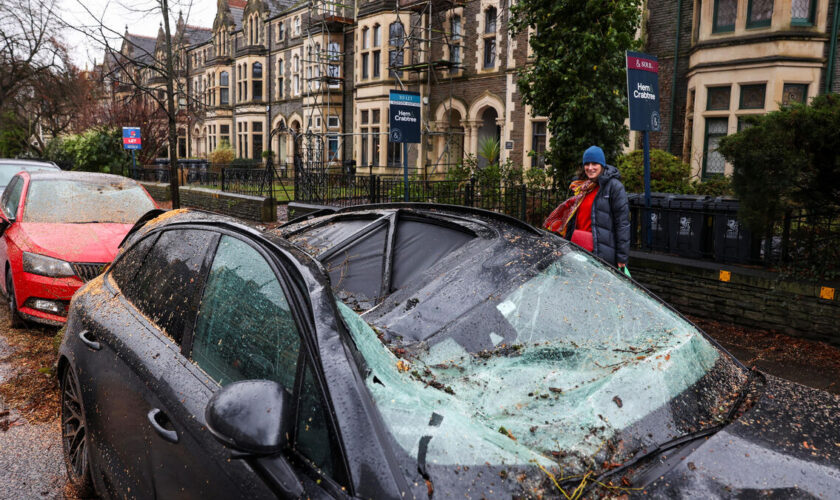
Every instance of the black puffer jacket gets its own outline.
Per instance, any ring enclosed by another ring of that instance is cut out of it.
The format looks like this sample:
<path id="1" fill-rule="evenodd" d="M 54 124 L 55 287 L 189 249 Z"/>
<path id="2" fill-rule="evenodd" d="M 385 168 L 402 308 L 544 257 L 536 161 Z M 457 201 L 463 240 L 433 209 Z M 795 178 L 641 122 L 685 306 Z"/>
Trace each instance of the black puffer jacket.
<path id="1" fill-rule="evenodd" d="M 592 212 L 591 216 L 593 237 L 594 254 L 606 261 L 616 266 L 618 262 L 627 263 L 629 256 L 630 230 L 628 198 L 624 187 L 620 180 L 620 174 L 617 168 L 611 165 L 605 165 L 604 170 L 598 179 L 599 188 L 592 206 Z M 572 218 L 573 225 L 577 218 Z M 570 237 L 572 232 L 567 233 Z"/>

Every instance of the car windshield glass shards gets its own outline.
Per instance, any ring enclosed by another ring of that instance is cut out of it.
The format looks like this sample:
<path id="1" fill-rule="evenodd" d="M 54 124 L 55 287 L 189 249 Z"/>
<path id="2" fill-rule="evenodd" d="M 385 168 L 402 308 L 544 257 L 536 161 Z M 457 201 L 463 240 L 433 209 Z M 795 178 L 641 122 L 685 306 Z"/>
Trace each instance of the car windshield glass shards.
<path id="1" fill-rule="evenodd" d="M 587 255 L 569 248 L 548 262 L 539 262 L 488 300 L 486 307 L 477 307 L 454 319 L 438 334 L 413 344 L 385 345 L 372 328 L 346 306 L 339 305 L 354 341 L 371 369 L 365 383 L 397 444 L 415 460 L 422 449 L 428 467 L 499 465 L 527 468 L 547 463 L 573 473 L 602 472 L 605 463 L 625 462 L 638 450 L 723 421 L 746 377 L 742 370 L 706 340 L 696 328 L 630 282 Z M 468 336 L 486 336 L 492 348 L 470 352 Z"/>
<path id="2" fill-rule="evenodd" d="M 99 180 L 91 181 L 59 179 L 40 179 L 31 181 L 22 220 L 26 222 L 53 223 L 133 223 L 145 213 L 156 207 L 139 184 L 129 180 Z"/>
<path id="3" fill-rule="evenodd" d="M 24 164 L 6 163 L 0 163 L 0 186 L 4 186 L 8 185 L 12 177 L 17 173 L 23 171 L 30 172 L 34 171 L 47 170 L 57 171 L 61 169 L 52 165 L 46 164 L 41 165 L 29 163 Z"/>

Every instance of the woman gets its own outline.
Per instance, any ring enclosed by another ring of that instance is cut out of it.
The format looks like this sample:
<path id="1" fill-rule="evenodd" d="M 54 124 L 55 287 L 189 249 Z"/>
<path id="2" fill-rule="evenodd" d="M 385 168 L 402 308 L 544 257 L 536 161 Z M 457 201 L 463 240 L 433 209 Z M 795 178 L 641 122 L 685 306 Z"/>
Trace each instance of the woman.
<path id="1" fill-rule="evenodd" d="M 616 167 L 606 164 L 603 150 L 597 146 L 590 146 L 583 155 L 582 168 L 579 178 L 570 185 L 574 195 L 554 210 L 544 223 L 546 229 L 553 231 L 583 247 L 604 260 L 620 268 L 624 268 L 628 260 L 630 235 L 629 208 L 625 189 L 620 180 L 620 174 Z"/>

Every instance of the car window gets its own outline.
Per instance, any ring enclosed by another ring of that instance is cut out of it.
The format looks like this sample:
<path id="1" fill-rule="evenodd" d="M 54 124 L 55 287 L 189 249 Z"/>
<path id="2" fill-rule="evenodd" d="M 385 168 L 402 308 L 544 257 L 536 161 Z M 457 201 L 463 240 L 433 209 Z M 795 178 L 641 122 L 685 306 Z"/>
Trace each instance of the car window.
<path id="1" fill-rule="evenodd" d="M 8 218 L 14 218 L 16 217 L 23 186 L 23 180 L 19 177 L 15 177 L 5 191 L 3 198 L 3 209 Z"/>
<path id="2" fill-rule="evenodd" d="M 475 233 L 459 225 L 401 213 L 392 213 L 376 218 L 336 218 L 324 224 L 297 229 L 288 236 L 289 240 L 311 255 L 323 262 L 329 273 L 332 287 L 341 299 L 358 311 L 368 310 L 385 297 L 415 280 L 431 267 L 475 238 Z"/>
<path id="3" fill-rule="evenodd" d="M 17 173 L 23 171 L 29 172 L 45 170 L 52 171 L 59 171 L 60 169 L 54 165 L 46 164 L 33 164 L 29 163 L 23 164 L 5 163 L 0 165 L 0 186 L 8 185 L 11 178 Z"/>
<path id="4" fill-rule="evenodd" d="M 147 237 L 146 237 L 126 250 L 122 256 L 118 256 L 115 263 L 111 268 L 110 274 L 120 289 L 126 289 L 137 274 L 148 252 L 159 235 L 159 232 Z"/>
<path id="5" fill-rule="evenodd" d="M 423 221 L 401 218 L 397 226 L 393 263 L 393 274 L 390 292 L 401 288 L 410 283 L 430 267 L 474 238 L 472 234 L 459 230 Z"/>
<path id="6" fill-rule="evenodd" d="M 243 241 L 229 236 L 222 236 L 205 287 L 197 318 L 191 357 L 208 375 L 222 385 L 245 379 L 266 379 L 280 382 L 290 393 L 294 386 L 300 343 L 300 337 L 283 290 L 272 268 L 258 251 Z"/>
<path id="7" fill-rule="evenodd" d="M 330 275 L 330 279 L 334 290 L 340 290 L 352 295 L 361 303 L 368 303 L 362 308 L 369 308 L 382 294 L 383 272 L 384 268 L 383 263 L 385 257 L 388 228 L 387 224 L 382 224 L 380 228 L 363 237 L 326 259 L 324 263 Z"/>
<path id="8" fill-rule="evenodd" d="M 175 341 L 180 344 L 185 328 L 194 317 L 194 312 L 191 308 L 205 257 L 216 234 L 208 231 L 189 229 L 191 230 L 170 230 L 162 233 L 135 276 L 121 288 L 124 294 L 142 313 Z"/>
<path id="9" fill-rule="evenodd" d="M 340 484 L 346 486 L 347 482 L 336 437 L 330 424 L 328 408 L 325 403 L 311 363 L 307 361 L 305 365 L 297 415 L 295 439 L 295 449 L 315 465 L 323 475 L 331 478 Z"/>
<path id="10" fill-rule="evenodd" d="M 27 222 L 58 223 L 103 223 L 107 222 L 133 224 L 144 214 L 155 207 L 152 201 L 141 186 L 132 180 L 116 177 L 84 179 L 39 179 L 31 181 L 22 218 Z"/>

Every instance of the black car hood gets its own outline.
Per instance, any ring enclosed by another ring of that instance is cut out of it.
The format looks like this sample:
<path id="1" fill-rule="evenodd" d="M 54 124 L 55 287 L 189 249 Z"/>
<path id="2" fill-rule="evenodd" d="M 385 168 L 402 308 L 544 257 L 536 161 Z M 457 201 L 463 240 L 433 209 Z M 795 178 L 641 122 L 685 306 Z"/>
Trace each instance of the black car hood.
<path id="1" fill-rule="evenodd" d="M 701 444 L 668 472 L 644 488 L 646 494 L 661 498 L 687 497 L 694 498 L 737 497 L 770 494 L 777 496 L 796 498 L 838 498 L 840 494 L 840 428 L 836 422 L 840 411 L 840 397 L 768 375 L 764 392 L 755 405 L 737 420 Z"/>

